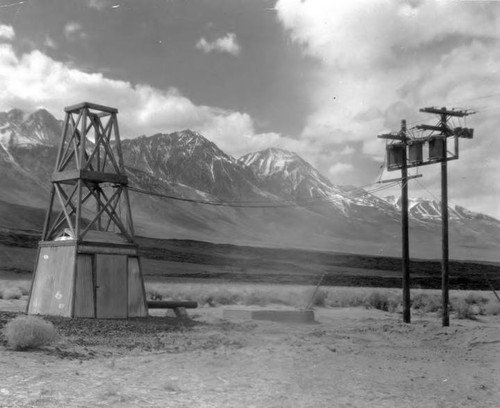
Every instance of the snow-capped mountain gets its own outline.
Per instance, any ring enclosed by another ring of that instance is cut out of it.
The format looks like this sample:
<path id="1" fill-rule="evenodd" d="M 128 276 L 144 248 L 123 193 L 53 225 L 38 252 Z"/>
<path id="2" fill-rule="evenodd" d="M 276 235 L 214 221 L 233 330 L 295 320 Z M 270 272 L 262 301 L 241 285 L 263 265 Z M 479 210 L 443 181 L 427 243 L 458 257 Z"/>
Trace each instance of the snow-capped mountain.
<path id="1" fill-rule="evenodd" d="M 56 146 L 60 139 L 62 122 L 57 120 L 47 110 L 43 109 L 38 110 L 30 114 L 28 114 L 18 109 L 13 109 L 8 112 L 4 112 L 0 113 L 0 144 L 5 150 L 9 145 L 20 146 L 35 145 Z"/>
<path id="2" fill-rule="evenodd" d="M 270 148 L 243 156 L 238 160 L 242 165 L 249 166 L 258 178 L 260 187 L 280 197 L 305 205 L 312 203 L 328 202 L 347 216 L 358 217 L 357 206 L 368 207 L 377 207 L 381 210 L 394 213 L 394 208 L 379 198 L 369 194 L 364 190 L 342 186 L 334 185 L 307 162 L 295 153 L 275 148 Z"/>
<path id="3" fill-rule="evenodd" d="M 428 200 L 421 198 L 408 198 L 408 208 L 409 216 L 415 219 L 423 221 L 441 221 L 441 202 L 437 200 Z M 476 213 L 468 210 L 463 207 L 456 205 L 455 206 L 449 205 L 448 208 L 448 216 L 450 220 L 461 221 L 479 219 L 488 220 L 492 222 L 500 222 L 497 220 L 484 214 Z M 385 197 L 385 200 L 391 204 L 397 209 L 401 210 L 401 197 L 397 197 L 392 195 Z"/>
<path id="4" fill-rule="evenodd" d="M 57 120 L 48 112 L 42 109 L 30 114 L 17 109 L 13 109 L 8 112 L 0 112 L 0 172 L 2 176 L 0 180 L 0 200 L 4 200 L 12 203 L 24 205 L 41 206 L 47 205 L 47 196 L 50 186 L 48 181 L 55 165 L 56 147 L 61 136 L 62 122 Z"/>
<path id="5" fill-rule="evenodd" d="M 394 198 L 385 200 L 374 196 L 361 189 L 333 184 L 297 154 L 280 149 L 271 148 L 235 159 L 198 133 L 185 130 L 168 134 L 161 134 L 122 141 L 122 149 L 130 185 L 150 192 L 211 202 L 232 201 L 251 207 L 223 207 L 190 203 L 131 192 L 132 207 L 137 230 L 140 235 L 167 238 L 180 238 L 257 245 L 300 247 L 371 254 L 399 255 L 401 226 L 398 200 Z M 48 192 L 63 124 L 44 109 L 30 114 L 15 109 L 0 115 L 0 203 L 11 203 L 0 207 L 0 228 L 4 219 L 9 218 L 9 225 L 16 225 L 12 215 L 2 213 L 2 208 L 13 208 L 10 204 L 43 208 L 48 205 Z M 500 249 L 500 221 L 482 214 L 477 214 L 456 206 L 450 213 L 451 256 L 495 260 Z M 422 257 L 439 257 L 440 212 L 438 203 L 424 200 L 412 200 L 410 207 L 411 221 L 412 253 Z"/>
<path id="6" fill-rule="evenodd" d="M 149 137 L 142 137 L 122 141 L 122 149 L 127 167 L 140 170 L 162 180 L 188 186 L 211 195 L 215 199 L 230 201 L 256 199 L 273 199 L 273 195 L 257 187 L 257 180 L 251 169 L 245 166 L 241 166 L 236 159 L 226 154 L 214 144 L 198 133 L 188 130 L 166 134 L 159 134 Z"/>
<path id="7" fill-rule="evenodd" d="M 250 167 L 261 185 L 278 196 L 293 200 L 303 200 L 328 197 L 336 190 L 329 180 L 324 177 L 308 163 L 296 154 L 282 149 L 273 148 L 269 148 L 265 150 L 245 155 L 238 160 L 240 164 Z"/>

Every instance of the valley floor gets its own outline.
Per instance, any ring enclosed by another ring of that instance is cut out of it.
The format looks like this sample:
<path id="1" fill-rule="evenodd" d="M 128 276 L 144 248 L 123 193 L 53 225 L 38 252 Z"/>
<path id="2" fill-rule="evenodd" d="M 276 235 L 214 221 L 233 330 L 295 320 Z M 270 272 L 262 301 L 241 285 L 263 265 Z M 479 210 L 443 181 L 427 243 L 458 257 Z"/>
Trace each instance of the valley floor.
<path id="1" fill-rule="evenodd" d="M 158 311 L 148 318 L 124 321 L 50 318 L 63 336 L 59 344 L 38 351 L 15 352 L 0 343 L 0 407 L 110 407 L 342 407 L 498 407 L 500 399 L 500 316 L 484 316 L 479 320 L 457 320 L 452 315 L 451 328 L 442 328 L 438 317 L 430 314 L 414 315 L 412 325 L 403 324 L 399 314 L 361 308 L 316 308 L 316 323 L 303 325 L 258 321 L 228 321 L 222 319 L 223 307 L 205 307 L 190 312 L 192 320 L 179 320 Z M 0 300 L 0 326 L 22 311 L 26 301 L 24 296 L 21 300 Z"/>

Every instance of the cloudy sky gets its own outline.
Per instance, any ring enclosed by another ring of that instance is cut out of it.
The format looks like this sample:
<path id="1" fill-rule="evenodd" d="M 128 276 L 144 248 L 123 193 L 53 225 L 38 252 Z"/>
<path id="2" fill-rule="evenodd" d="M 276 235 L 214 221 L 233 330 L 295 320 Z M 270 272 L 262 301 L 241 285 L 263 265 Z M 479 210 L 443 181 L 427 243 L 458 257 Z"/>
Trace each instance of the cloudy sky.
<path id="1" fill-rule="evenodd" d="M 475 110 L 476 114 L 468 117 L 466 126 L 475 128 L 474 140 L 461 140 L 461 158 L 449 164 L 449 201 L 500 218 L 500 138 L 497 133 L 500 126 L 500 1 L 347 0 L 50 0 L 0 1 L 0 112 L 16 107 L 29 111 L 44 107 L 62 120 L 64 107 L 86 100 L 118 108 L 122 138 L 187 129 L 197 130 L 234 157 L 273 146 L 296 151 L 336 184 L 366 185 L 378 179 L 386 144 L 375 136 L 380 133 L 399 130 L 401 119 L 406 119 L 410 127 L 421 123 L 436 124 L 435 116 L 418 112 L 420 108 L 434 106 Z M 410 196 L 427 198 L 440 197 L 439 164 L 420 169 L 424 177 L 410 183 Z M 398 178 L 398 172 L 384 172 L 382 178 Z M 465 123 L 454 121 L 455 127 Z"/>

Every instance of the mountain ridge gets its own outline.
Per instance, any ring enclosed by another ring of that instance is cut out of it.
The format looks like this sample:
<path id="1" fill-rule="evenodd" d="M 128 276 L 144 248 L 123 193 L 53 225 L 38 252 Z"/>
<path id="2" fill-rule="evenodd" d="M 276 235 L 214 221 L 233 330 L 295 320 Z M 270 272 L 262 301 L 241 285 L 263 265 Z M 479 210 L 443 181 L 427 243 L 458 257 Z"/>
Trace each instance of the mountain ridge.
<path id="1" fill-rule="evenodd" d="M 163 238 L 179 238 L 231 243 L 307 247 L 321 249 L 332 248 L 338 251 L 378 254 L 397 254 L 400 247 L 400 211 L 396 198 L 392 201 L 373 196 L 364 190 L 333 184 L 297 154 L 283 149 L 271 148 L 245 155 L 237 159 L 227 154 L 199 133 L 189 130 L 122 140 L 122 148 L 130 185 L 159 196 L 131 193 L 134 215 L 140 234 Z M 0 113 L 0 169 L 5 176 L 0 181 L 0 200 L 42 208 L 48 204 L 47 197 L 62 123 L 45 110 L 27 114 L 19 110 L 14 110 L 9 113 Z M 459 254 L 461 248 L 473 247 L 480 257 L 494 260 L 500 236 L 500 221 L 483 214 L 478 214 L 457 206 L 450 220 L 450 235 Z M 437 258 L 440 237 L 436 203 L 416 199 L 409 216 L 416 254 Z M 159 197 L 160 195 L 192 199 L 194 203 Z M 240 203 L 239 207 L 209 205 L 209 203 Z M 267 203 L 266 208 L 258 208 L 257 203 Z"/>

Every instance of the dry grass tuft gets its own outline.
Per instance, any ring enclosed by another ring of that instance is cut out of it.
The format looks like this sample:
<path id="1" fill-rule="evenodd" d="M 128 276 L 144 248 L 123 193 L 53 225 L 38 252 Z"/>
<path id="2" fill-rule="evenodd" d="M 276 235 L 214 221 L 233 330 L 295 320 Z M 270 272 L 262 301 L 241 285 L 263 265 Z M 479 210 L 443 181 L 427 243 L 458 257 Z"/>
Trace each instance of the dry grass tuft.
<path id="1" fill-rule="evenodd" d="M 476 319 L 476 315 L 480 313 L 470 304 L 464 299 L 459 299 L 451 303 L 452 310 L 456 313 L 456 317 L 459 319 L 467 319 L 472 320 Z"/>
<path id="2" fill-rule="evenodd" d="M 6 300 L 16 299 L 20 299 L 24 295 L 28 295 L 30 290 L 31 283 L 28 281 L 12 281 L 10 282 L 0 281 L 0 298 Z"/>
<path id="3" fill-rule="evenodd" d="M 154 297 L 172 300 L 186 300 L 197 301 L 201 307 L 206 306 L 230 305 L 265 306 L 274 304 L 284 305 L 303 309 L 309 303 L 315 290 L 315 286 L 295 285 L 274 285 L 231 283 L 218 284 L 208 283 L 172 283 L 146 282 L 146 288 L 149 298 Z M 312 306 L 321 307 L 366 307 L 391 312 L 400 312 L 402 308 L 402 289 L 349 287 L 319 287 Z M 460 315 L 468 315 L 464 304 L 468 306 L 473 314 L 500 314 L 500 306 L 495 306 L 498 302 L 489 292 L 451 291 L 452 296 L 451 305 L 453 311 L 459 310 Z M 414 289 L 411 294 L 411 304 L 413 309 L 419 313 L 433 313 L 441 311 L 441 294 L 439 290 L 428 290 Z"/>
<path id="4" fill-rule="evenodd" d="M 390 293 L 386 292 L 374 291 L 369 294 L 366 298 L 365 302 L 365 306 L 369 308 L 374 308 L 379 310 L 386 311 L 393 313 L 401 307 L 401 296 L 394 295 Z"/>
<path id="5" fill-rule="evenodd" d="M 496 314 L 500 311 L 500 307 L 495 306 L 499 304 L 497 300 L 480 293 L 469 292 L 467 295 L 459 297 L 452 298 L 450 302 L 452 311 L 454 311 L 459 319 L 475 319 L 479 315 Z"/>
<path id="6" fill-rule="evenodd" d="M 436 294 L 420 293 L 416 293 L 418 294 L 413 295 L 411 299 L 411 307 L 418 311 L 425 313 L 440 312 L 442 308 L 442 303 L 440 295 Z"/>
<path id="7" fill-rule="evenodd" d="M 354 292 L 353 288 L 339 288 L 335 291 L 328 291 L 327 299 L 326 300 L 326 304 L 332 307 L 353 307 L 364 306 L 366 303 L 366 293 L 359 290 Z"/>
<path id="8" fill-rule="evenodd" d="M 19 316 L 7 323 L 2 331 L 9 347 L 15 350 L 20 350 L 33 349 L 52 344 L 59 338 L 58 334 L 52 323 L 46 321 L 41 318 L 33 316 Z"/>
<path id="9" fill-rule="evenodd" d="M 3 288 L 0 289 L 0 298 L 4 299 L 5 300 L 20 299 L 23 295 L 21 290 L 17 287 L 11 286 Z"/>
<path id="10" fill-rule="evenodd" d="M 484 305 L 484 314 L 487 315 L 500 315 L 500 302 L 496 299 L 492 301 L 490 301 Z"/>

